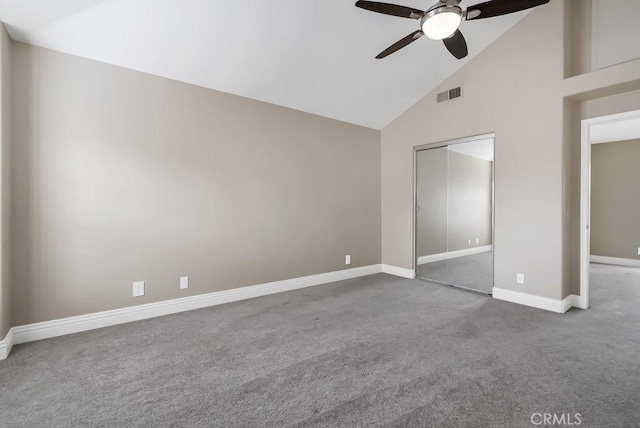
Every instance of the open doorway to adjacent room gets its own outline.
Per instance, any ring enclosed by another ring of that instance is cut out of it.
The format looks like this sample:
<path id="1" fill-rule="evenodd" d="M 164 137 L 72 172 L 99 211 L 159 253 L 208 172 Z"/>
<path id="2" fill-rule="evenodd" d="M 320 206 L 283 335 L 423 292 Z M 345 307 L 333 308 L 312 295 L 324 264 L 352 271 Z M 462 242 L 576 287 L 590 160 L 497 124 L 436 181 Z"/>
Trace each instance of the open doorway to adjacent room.
<path id="1" fill-rule="evenodd" d="M 612 302 L 617 306 L 620 302 L 637 300 L 640 293 L 640 110 L 583 120 L 581 138 L 581 237 L 580 260 L 580 293 L 579 306 L 584 309 L 598 302 Z M 612 293 L 621 299 L 598 299 L 600 295 L 610 297 Z"/>

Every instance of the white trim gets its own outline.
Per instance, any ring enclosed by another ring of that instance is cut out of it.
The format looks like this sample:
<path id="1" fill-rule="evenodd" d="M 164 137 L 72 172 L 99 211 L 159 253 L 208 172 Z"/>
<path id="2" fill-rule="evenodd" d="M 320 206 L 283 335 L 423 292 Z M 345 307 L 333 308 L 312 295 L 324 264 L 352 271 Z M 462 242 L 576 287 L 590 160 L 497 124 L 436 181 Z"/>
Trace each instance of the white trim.
<path id="1" fill-rule="evenodd" d="M 13 333 L 14 329 L 12 327 L 7 333 L 5 337 L 0 343 L 0 360 L 6 359 L 10 353 L 14 344 Z"/>
<path id="2" fill-rule="evenodd" d="M 574 294 L 570 295 L 572 296 L 568 296 L 574 298 L 572 303 L 574 307 L 581 309 L 589 309 L 589 305 L 587 302 L 587 296 L 577 296 Z"/>
<path id="3" fill-rule="evenodd" d="M 537 308 L 558 313 L 564 313 L 573 306 L 580 307 L 580 297 L 575 295 L 571 295 L 562 300 L 553 299 L 515 291 L 494 287 L 492 291 L 492 296 L 496 299 L 510 302 Z"/>
<path id="4" fill-rule="evenodd" d="M 581 124 L 581 178 L 580 229 L 580 295 L 588 308 L 589 300 L 589 270 L 590 242 L 590 232 L 589 228 L 590 218 L 590 176 L 591 156 L 590 133 L 590 125 L 588 121 L 583 120 Z"/>
<path id="5" fill-rule="evenodd" d="M 633 259 L 619 258 L 603 256 L 591 255 L 590 258 L 591 263 L 604 264 L 621 266 L 632 267 L 640 267 L 640 260 Z"/>
<path id="6" fill-rule="evenodd" d="M 280 281 L 204 294 L 159 302 L 89 314 L 54 320 L 14 327 L 10 330 L 6 338 L 0 344 L 0 360 L 7 357 L 13 345 L 85 331 L 187 311 L 293 290 L 380 273 L 382 269 L 381 264 L 337 271 Z"/>
<path id="7" fill-rule="evenodd" d="M 572 307 L 582 308 L 582 301 L 581 297 L 573 294 L 572 294 L 563 299 L 562 302 L 562 313 L 564 313 L 570 309 Z"/>
<path id="8" fill-rule="evenodd" d="M 385 273 L 405 278 L 412 279 L 416 277 L 415 271 L 411 269 L 402 268 L 390 265 L 383 264 L 381 269 L 383 273 Z"/>
<path id="9" fill-rule="evenodd" d="M 590 252 L 590 192 L 591 170 L 591 126 L 640 118 L 640 110 L 581 120 L 581 187 L 580 220 L 580 301 L 582 310 L 589 308 L 589 266 L 591 257 Z"/>
<path id="10" fill-rule="evenodd" d="M 459 250 L 443 253 L 434 254 L 430 255 L 422 256 L 418 258 L 418 263 L 419 265 L 455 258 L 488 252 L 493 250 L 493 245 L 488 245 L 486 246 L 476 247 L 467 249 Z"/>

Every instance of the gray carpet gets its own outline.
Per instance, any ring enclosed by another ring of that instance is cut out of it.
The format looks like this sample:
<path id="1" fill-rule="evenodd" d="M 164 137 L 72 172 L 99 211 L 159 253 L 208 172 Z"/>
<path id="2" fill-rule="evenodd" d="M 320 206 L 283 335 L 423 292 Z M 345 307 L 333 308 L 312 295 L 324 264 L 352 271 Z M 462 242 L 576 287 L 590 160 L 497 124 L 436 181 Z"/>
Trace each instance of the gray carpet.
<path id="1" fill-rule="evenodd" d="M 493 251 L 482 253 L 429 263 L 418 265 L 417 272 L 418 277 L 426 279 L 431 279 L 449 284 L 453 284 L 485 292 L 491 292 L 494 284 L 493 273 Z"/>
<path id="2" fill-rule="evenodd" d="M 640 427 L 640 270 L 593 266 L 592 310 L 572 310 L 564 316 L 495 300 L 481 295 L 417 280 L 405 280 L 382 274 L 332 284 L 17 346 L 8 360 L 0 362 L 0 425 L 9 427 L 120 426 L 338 426 L 527 427 L 534 412 L 580 413 L 585 427 Z"/>

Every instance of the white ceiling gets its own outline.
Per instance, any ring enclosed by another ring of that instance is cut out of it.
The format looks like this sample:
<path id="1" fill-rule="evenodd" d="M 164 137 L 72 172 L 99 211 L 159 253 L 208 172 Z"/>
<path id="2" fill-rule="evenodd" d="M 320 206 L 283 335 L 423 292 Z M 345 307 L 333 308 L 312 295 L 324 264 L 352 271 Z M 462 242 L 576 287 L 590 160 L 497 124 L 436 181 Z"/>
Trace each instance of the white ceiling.
<path id="1" fill-rule="evenodd" d="M 640 119 L 636 118 L 595 125 L 590 126 L 590 133 L 591 143 L 593 144 L 640 139 Z"/>
<path id="2" fill-rule="evenodd" d="M 377 14 L 354 7 L 355 0 L 101 0 L 0 0 L 0 17 L 14 40 L 295 109 L 377 129 L 383 128 L 521 19 L 528 11 L 490 19 L 466 22 L 460 25 L 469 45 L 469 57 L 459 62 L 450 55 L 441 42 L 423 38 L 386 59 L 376 61 L 375 55 L 396 41 L 418 29 L 418 21 Z M 434 1 L 400 0 L 398 4 L 425 9 Z M 462 0 L 463 8 L 483 0 Z"/>

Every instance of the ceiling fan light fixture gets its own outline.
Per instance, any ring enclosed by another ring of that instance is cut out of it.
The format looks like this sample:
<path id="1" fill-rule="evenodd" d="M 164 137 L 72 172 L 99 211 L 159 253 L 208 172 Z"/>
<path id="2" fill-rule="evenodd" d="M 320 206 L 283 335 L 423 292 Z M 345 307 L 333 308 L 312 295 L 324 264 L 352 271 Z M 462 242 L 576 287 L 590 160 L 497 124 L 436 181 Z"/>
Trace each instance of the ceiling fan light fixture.
<path id="1" fill-rule="evenodd" d="M 441 40 L 449 37 L 455 33 L 461 23 L 463 12 L 458 6 L 441 6 L 429 11 L 424 17 L 421 24 L 422 30 L 427 37 L 436 40 Z"/>

